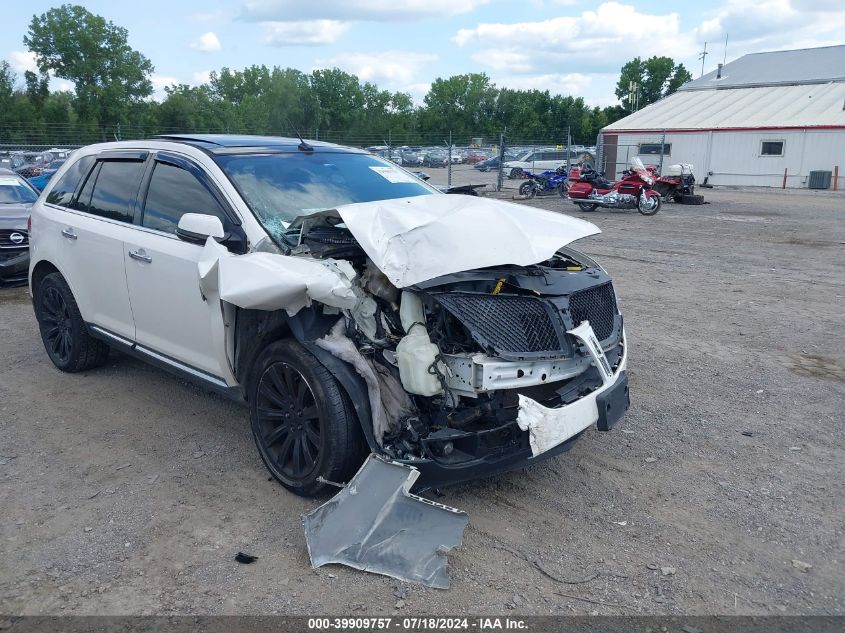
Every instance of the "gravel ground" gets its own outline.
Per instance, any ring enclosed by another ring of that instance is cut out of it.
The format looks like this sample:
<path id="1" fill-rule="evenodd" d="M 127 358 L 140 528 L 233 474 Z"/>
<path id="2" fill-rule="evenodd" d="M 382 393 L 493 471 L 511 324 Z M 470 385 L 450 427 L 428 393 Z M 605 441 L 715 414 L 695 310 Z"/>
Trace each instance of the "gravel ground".
<path id="1" fill-rule="evenodd" d="M 462 547 L 451 556 L 451 590 L 431 590 L 338 566 L 310 569 L 299 515 L 318 504 L 292 495 L 269 481 L 252 443 L 245 409 L 132 359 L 114 354 L 106 367 L 80 376 L 55 371 L 42 349 L 25 289 L 0 290 L 0 562 L 0 613 L 11 614 L 354 614 L 429 613 L 570 614 L 845 614 L 843 493 L 845 376 L 843 196 L 744 190 L 703 190 L 710 204 L 699 207 L 669 205 L 651 219 L 630 212 L 581 213 L 557 197 L 530 203 L 588 218 L 604 231 L 579 246 L 599 259 L 614 277 L 629 334 L 632 408 L 612 433 L 588 432 L 569 454 L 525 470 L 445 490 L 439 501 L 466 510 L 471 518 Z M 239 565 L 232 559 L 239 550 L 261 557 L 254 565 Z"/>

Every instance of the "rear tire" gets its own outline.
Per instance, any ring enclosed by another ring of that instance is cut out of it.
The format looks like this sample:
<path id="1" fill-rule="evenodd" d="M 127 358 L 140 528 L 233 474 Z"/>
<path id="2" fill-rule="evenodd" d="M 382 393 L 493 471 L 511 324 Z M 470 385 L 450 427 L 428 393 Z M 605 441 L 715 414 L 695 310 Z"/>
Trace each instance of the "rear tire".
<path id="1" fill-rule="evenodd" d="M 522 168 L 516 167 L 510 170 L 508 178 L 513 179 L 520 179 L 524 178 L 524 172 Z"/>
<path id="2" fill-rule="evenodd" d="M 558 192 L 561 197 L 566 198 L 568 197 L 568 191 L 569 187 L 568 183 L 565 181 L 560 184 L 558 188 Z"/>
<path id="3" fill-rule="evenodd" d="M 58 369 L 71 373 L 81 372 L 104 364 L 108 359 L 109 347 L 105 343 L 91 336 L 68 284 L 60 273 L 54 272 L 45 276 L 35 289 L 35 311 L 43 343 L 49 358 Z"/>
<path id="4" fill-rule="evenodd" d="M 327 486 L 317 478 L 335 482 L 346 482 L 363 463 L 365 442 L 353 408 L 345 392 L 328 370 L 297 341 L 281 340 L 268 345 L 257 357 L 251 370 L 248 389 L 251 426 L 260 456 L 273 477 L 294 494 L 307 497 L 319 495 Z"/>
<path id="5" fill-rule="evenodd" d="M 580 209 L 585 212 L 593 212 L 598 208 L 599 204 L 581 203 L 576 203 Z"/>
<path id="6" fill-rule="evenodd" d="M 536 187 L 534 181 L 527 181 L 520 185 L 519 190 L 519 194 L 527 199 L 535 198 L 534 197 L 536 194 Z"/>

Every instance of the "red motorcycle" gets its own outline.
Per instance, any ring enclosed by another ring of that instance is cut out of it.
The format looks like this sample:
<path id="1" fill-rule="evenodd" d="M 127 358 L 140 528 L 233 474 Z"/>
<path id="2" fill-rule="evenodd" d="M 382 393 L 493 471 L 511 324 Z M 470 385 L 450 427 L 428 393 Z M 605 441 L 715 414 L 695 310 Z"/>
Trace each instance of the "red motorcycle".
<path id="1" fill-rule="evenodd" d="M 568 196 L 583 211 L 593 211 L 599 207 L 607 208 L 628 209 L 636 208 L 642 215 L 650 216 L 656 214 L 661 206 L 661 198 L 659 193 L 653 189 L 655 182 L 655 175 L 647 169 L 639 158 L 635 157 L 631 161 L 621 180 L 615 183 L 608 181 L 588 164 L 582 165 L 577 176 L 578 180 L 570 185 Z"/>

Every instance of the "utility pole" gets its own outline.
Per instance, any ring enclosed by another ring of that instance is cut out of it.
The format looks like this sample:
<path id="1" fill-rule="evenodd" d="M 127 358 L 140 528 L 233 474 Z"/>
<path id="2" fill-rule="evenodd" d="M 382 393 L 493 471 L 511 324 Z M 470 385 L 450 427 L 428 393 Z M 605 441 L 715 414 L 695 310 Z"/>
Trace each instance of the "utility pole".
<path id="1" fill-rule="evenodd" d="M 699 76 L 703 76 L 704 72 L 705 59 L 707 54 L 708 54 L 707 49 L 707 42 L 705 41 L 703 50 L 699 55 L 699 59 L 700 59 L 702 63 L 701 70 L 701 75 Z"/>
<path id="2" fill-rule="evenodd" d="M 639 83 L 632 81 L 629 84 L 629 93 L 628 98 L 630 107 L 633 112 L 638 111 L 639 91 Z"/>

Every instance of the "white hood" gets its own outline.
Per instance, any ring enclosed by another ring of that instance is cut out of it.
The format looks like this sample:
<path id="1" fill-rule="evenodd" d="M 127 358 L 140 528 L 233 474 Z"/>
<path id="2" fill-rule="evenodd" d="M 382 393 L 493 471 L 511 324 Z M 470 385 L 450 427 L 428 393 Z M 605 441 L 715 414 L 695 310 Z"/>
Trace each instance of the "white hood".
<path id="1" fill-rule="evenodd" d="M 338 214 L 367 255 L 395 286 L 401 288 L 449 274 L 485 267 L 509 264 L 527 266 L 547 260 L 559 249 L 581 238 L 600 233 L 599 229 L 591 223 L 561 214 L 507 202 L 463 195 L 426 195 L 413 197 L 346 205 L 337 208 Z"/>

